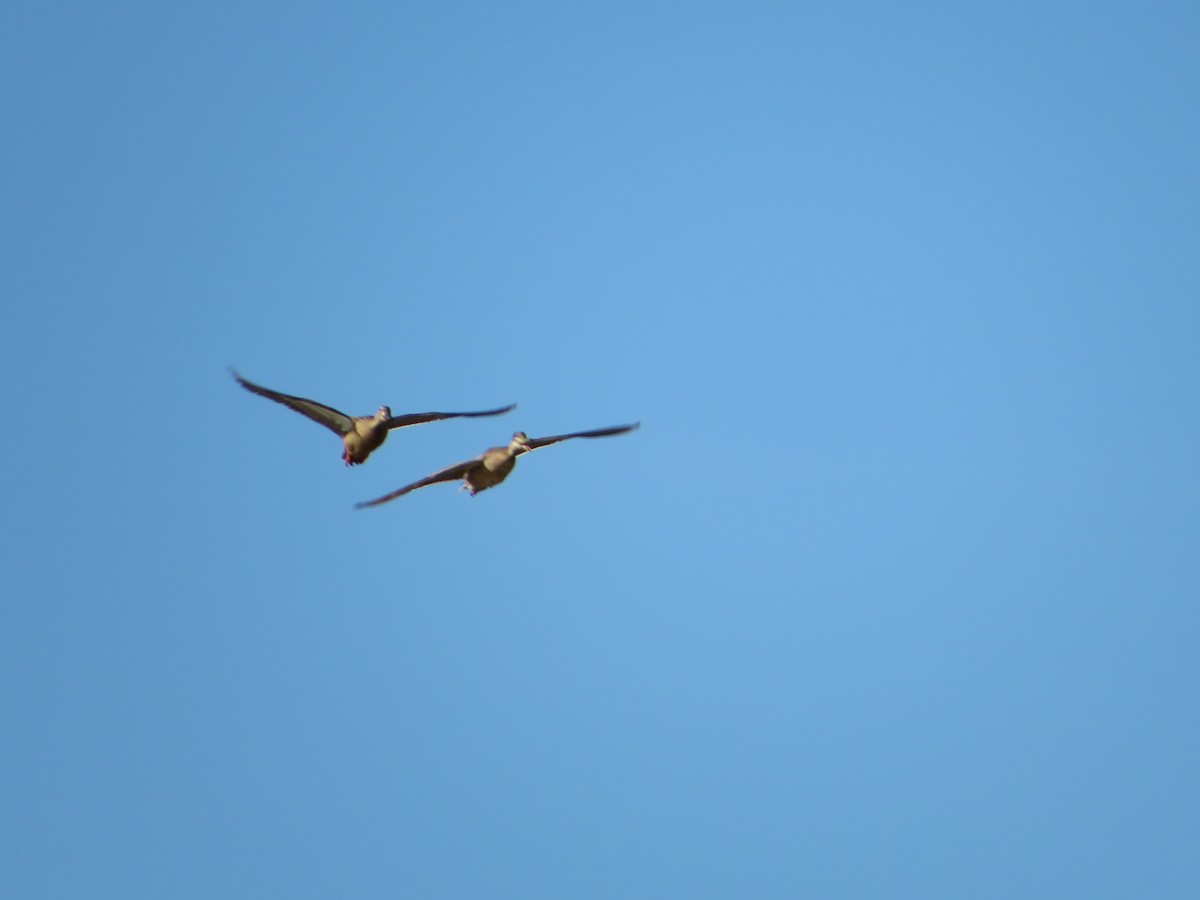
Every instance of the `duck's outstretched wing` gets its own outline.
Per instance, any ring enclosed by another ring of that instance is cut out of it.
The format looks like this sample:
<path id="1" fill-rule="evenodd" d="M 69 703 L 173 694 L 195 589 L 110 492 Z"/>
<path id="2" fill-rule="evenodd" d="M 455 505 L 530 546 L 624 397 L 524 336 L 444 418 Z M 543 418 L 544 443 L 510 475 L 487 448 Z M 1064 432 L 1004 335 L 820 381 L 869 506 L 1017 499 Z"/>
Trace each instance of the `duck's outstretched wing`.
<path id="1" fill-rule="evenodd" d="M 432 484 L 462 479 L 471 469 L 481 464 L 479 459 L 474 459 L 456 464 L 439 471 L 373 500 L 357 503 L 354 508 L 359 509 L 380 505 L 415 490 Z"/>
<path id="2" fill-rule="evenodd" d="M 236 381 L 247 390 L 281 404 L 324 426 L 340 436 L 344 436 L 353 430 L 353 419 L 345 413 L 312 400 L 275 391 L 249 381 L 234 370 L 230 370 Z"/>
<path id="3" fill-rule="evenodd" d="M 385 422 L 384 427 L 388 430 L 435 421 L 459 417 L 482 417 L 499 415 L 510 411 L 515 408 L 517 404 L 513 404 L 499 408 L 483 411 L 469 412 L 435 412 L 413 413 L 392 417 Z"/>
<path id="4" fill-rule="evenodd" d="M 527 444 L 520 452 L 528 452 L 562 441 L 575 438 L 593 438 L 610 436 L 622 434 L 635 430 L 640 426 L 640 422 L 632 424 L 578 432 L 532 439 L 529 440 Z"/>

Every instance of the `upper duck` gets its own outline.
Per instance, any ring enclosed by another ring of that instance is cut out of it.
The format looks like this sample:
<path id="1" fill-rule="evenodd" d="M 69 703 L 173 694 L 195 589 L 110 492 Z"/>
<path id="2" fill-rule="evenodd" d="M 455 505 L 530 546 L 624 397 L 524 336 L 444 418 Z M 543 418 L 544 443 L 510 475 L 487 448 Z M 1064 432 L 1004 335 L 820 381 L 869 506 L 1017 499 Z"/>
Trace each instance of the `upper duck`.
<path id="1" fill-rule="evenodd" d="M 392 416 L 389 406 L 381 406 L 373 416 L 350 416 L 336 409 L 306 398 L 286 394 L 269 389 L 249 381 L 236 372 L 231 370 L 234 377 L 240 385 L 249 391 L 284 405 L 333 431 L 341 437 L 344 447 L 342 458 L 347 466 L 361 464 L 385 442 L 389 430 L 448 418 L 493 416 L 505 413 L 515 408 L 515 404 L 489 410 L 470 412 L 425 412 Z"/>
<path id="2" fill-rule="evenodd" d="M 637 429 L 640 423 L 531 439 L 523 432 L 515 432 L 507 446 L 492 447 L 476 458 L 453 465 L 378 498 L 356 504 L 356 508 L 363 508 L 382 504 L 419 488 L 437 483 L 463 479 L 464 483 L 462 487 L 472 495 L 500 484 L 514 468 L 517 456 L 548 445 L 572 438 L 595 438 L 622 434 Z"/>

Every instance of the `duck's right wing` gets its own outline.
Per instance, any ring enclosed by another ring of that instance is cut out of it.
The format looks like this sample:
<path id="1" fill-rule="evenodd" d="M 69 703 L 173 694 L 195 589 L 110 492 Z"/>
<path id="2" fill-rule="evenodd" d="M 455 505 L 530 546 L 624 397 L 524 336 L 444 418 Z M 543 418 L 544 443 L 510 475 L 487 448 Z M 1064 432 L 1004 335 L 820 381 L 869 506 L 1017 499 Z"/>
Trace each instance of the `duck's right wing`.
<path id="1" fill-rule="evenodd" d="M 344 436 L 353 430 L 353 419 L 345 413 L 312 400 L 275 391 L 256 384 L 244 378 L 237 371 L 231 370 L 233 376 L 242 387 L 249 391 L 279 403 L 297 412 L 322 425 L 340 436 Z"/>
<path id="2" fill-rule="evenodd" d="M 469 471 L 480 464 L 480 459 L 474 459 L 456 464 L 439 471 L 373 500 L 356 503 L 355 508 L 360 509 L 379 505 L 390 501 L 410 492 L 432 484 L 462 479 Z"/>

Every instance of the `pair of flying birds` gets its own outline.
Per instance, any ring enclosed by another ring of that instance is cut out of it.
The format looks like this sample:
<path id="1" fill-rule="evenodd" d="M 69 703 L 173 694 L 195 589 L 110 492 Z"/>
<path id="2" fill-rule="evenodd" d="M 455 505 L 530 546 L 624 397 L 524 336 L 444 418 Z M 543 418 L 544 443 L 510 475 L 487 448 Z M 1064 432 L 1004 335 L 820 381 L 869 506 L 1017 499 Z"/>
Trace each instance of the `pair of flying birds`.
<path id="1" fill-rule="evenodd" d="M 246 390 L 279 403 L 330 429 L 341 437 L 344 447 L 342 458 L 347 466 L 360 465 L 385 442 L 389 430 L 451 418 L 492 416 L 505 413 L 515 408 L 515 404 L 495 409 L 471 412 L 428 412 L 392 416 L 389 406 L 381 406 L 374 416 L 353 417 L 333 408 L 309 399 L 278 392 L 258 385 L 233 372 L 233 376 Z M 626 433 L 637 428 L 639 423 L 531 439 L 523 432 L 515 432 L 507 446 L 490 448 L 474 459 L 455 464 L 375 499 L 356 504 L 356 509 L 382 504 L 424 486 L 462 479 L 464 488 L 472 495 L 500 484 L 514 468 L 517 456 L 567 439 L 604 437 Z"/>

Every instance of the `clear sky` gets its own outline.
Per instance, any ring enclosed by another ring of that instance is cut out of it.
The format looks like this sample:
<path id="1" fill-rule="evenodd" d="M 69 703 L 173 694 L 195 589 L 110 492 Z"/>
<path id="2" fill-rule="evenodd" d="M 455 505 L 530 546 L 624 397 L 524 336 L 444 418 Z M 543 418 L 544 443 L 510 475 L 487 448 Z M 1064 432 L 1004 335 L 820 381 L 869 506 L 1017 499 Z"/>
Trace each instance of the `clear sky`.
<path id="1" fill-rule="evenodd" d="M 217 3 L 11 3 L 0 14 L 0 384 L 14 414 L 0 439 L 0 572 L 0 881 L 11 898 L 1090 898 L 1200 897 L 1200 414 L 1200 7 L 1190 2 Z M 234 384 L 226 370 L 356 413 L 521 405 L 505 418 L 450 421 L 397 432 L 364 467 L 345 469 L 335 436 Z M 634 435 L 562 444 L 523 458 L 506 484 L 473 498 L 442 484 L 363 512 L 352 506 L 526 431 L 535 436 L 639 420 Z"/>

